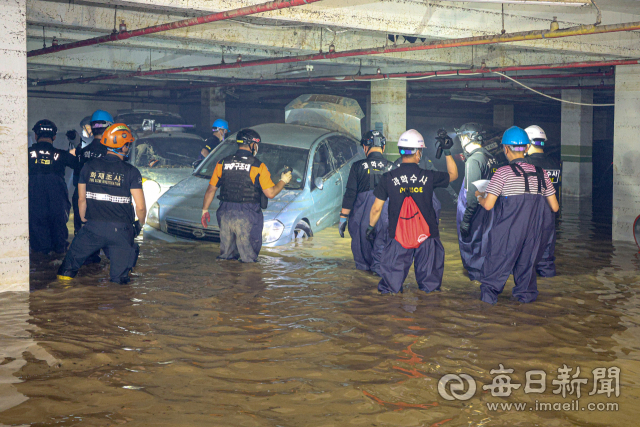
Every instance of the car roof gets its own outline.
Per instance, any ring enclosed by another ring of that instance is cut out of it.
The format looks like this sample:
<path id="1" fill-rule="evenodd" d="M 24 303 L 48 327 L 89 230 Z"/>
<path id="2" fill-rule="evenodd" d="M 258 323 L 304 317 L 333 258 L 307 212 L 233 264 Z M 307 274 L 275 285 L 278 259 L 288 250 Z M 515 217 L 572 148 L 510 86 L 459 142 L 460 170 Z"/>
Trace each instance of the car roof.
<path id="1" fill-rule="evenodd" d="M 144 114 L 165 115 L 170 116 L 181 117 L 181 115 L 175 113 L 158 110 L 144 109 L 135 109 L 131 110 L 120 110 L 116 115 L 116 117 L 121 115 L 138 114 Z"/>
<path id="2" fill-rule="evenodd" d="M 314 142 L 319 138 L 325 135 L 336 132 L 325 129 L 307 126 L 288 124 L 269 123 L 250 127 L 261 135 L 262 142 L 281 145 L 290 147 L 294 147 L 306 149 L 310 149 Z"/>
<path id="3" fill-rule="evenodd" d="M 198 135 L 194 134 L 179 132 L 172 133 L 166 132 L 156 132 L 154 133 L 146 133 L 138 137 L 136 141 L 140 141 L 146 139 L 174 138 L 181 139 L 192 139 L 200 141 L 204 141 L 204 139 Z"/>

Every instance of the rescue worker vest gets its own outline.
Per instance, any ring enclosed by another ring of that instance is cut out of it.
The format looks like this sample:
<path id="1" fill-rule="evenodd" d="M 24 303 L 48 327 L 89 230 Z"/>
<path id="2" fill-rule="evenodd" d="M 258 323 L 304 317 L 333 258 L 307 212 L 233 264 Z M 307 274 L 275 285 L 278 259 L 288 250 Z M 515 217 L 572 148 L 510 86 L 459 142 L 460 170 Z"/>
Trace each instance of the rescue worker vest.
<path id="1" fill-rule="evenodd" d="M 259 160 L 249 154 L 240 156 L 236 154 L 222 160 L 222 173 L 219 181 L 220 191 L 219 200 L 224 202 L 243 203 L 252 203 L 261 204 L 263 192 L 259 180 L 259 175 L 255 177 L 255 183 L 251 179 L 251 167 L 259 168 L 261 164 Z"/>

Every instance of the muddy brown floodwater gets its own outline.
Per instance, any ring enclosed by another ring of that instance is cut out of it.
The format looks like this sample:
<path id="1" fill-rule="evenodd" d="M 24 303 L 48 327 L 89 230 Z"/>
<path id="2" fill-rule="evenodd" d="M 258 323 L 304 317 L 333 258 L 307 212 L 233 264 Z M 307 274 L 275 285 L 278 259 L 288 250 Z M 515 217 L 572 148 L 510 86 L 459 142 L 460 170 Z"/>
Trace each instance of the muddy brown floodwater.
<path id="1" fill-rule="evenodd" d="M 453 209 L 443 212 L 442 237 L 447 256 L 442 292 L 428 295 L 418 291 L 411 272 L 403 295 L 383 297 L 376 294 L 377 279 L 354 269 L 348 239 L 341 239 L 333 226 L 306 242 L 262 251 L 259 264 L 245 265 L 235 262 L 215 262 L 219 246 L 144 243 L 135 276 L 128 287 L 109 284 L 106 264 L 83 269 L 72 283 L 55 281 L 56 260 L 42 260 L 32 263 L 32 292 L 28 295 L 0 295 L 0 425 L 103 426 L 124 424 L 142 426 L 638 426 L 640 422 L 640 315 L 638 257 L 635 246 L 610 242 L 610 224 L 600 224 L 584 213 L 580 216 L 564 209 L 558 235 L 558 277 L 539 280 L 540 298 L 533 304 L 523 305 L 510 301 L 511 281 L 495 307 L 478 302 L 479 287 L 464 277 L 457 247 Z M 438 393 L 438 381 L 446 374 L 466 374 L 477 381 L 477 390 L 469 400 L 457 400 L 467 389 L 455 391 L 455 380 L 444 388 L 448 401 Z M 520 387 L 507 396 L 494 396 L 500 389 L 482 389 L 499 381 Z M 544 371 L 546 389 L 540 394 L 540 382 L 527 385 L 527 371 Z M 499 374 L 500 364 L 513 372 Z"/>

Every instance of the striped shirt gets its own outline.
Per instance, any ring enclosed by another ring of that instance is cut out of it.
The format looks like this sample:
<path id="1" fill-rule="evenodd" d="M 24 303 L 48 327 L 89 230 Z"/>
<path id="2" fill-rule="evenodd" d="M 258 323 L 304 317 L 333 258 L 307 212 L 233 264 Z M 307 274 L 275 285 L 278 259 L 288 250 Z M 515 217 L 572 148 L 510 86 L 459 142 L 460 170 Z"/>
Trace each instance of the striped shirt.
<path id="1" fill-rule="evenodd" d="M 511 196 L 525 194 L 525 186 L 524 177 L 515 175 L 510 165 L 499 168 L 494 174 L 485 192 L 498 196 Z M 546 198 L 555 194 L 555 190 L 546 172 L 543 169 L 546 188 L 541 187 L 541 193 L 538 193 L 538 181 L 535 175 L 528 177 L 529 185 L 529 190 L 531 194 L 540 194 Z M 517 163 L 526 173 L 536 173 L 535 166 L 522 161 Z"/>

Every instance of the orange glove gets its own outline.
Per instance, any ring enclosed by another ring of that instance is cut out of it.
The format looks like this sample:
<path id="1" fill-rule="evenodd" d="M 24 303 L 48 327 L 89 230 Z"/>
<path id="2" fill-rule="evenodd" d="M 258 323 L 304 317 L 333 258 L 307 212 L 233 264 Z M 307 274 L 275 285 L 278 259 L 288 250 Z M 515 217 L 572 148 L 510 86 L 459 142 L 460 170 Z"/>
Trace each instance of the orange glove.
<path id="1" fill-rule="evenodd" d="M 208 228 L 208 224 L 211 220 L 209 212 L 205 211 L 202 213 L 201 223 L 204 228 Z"/>

